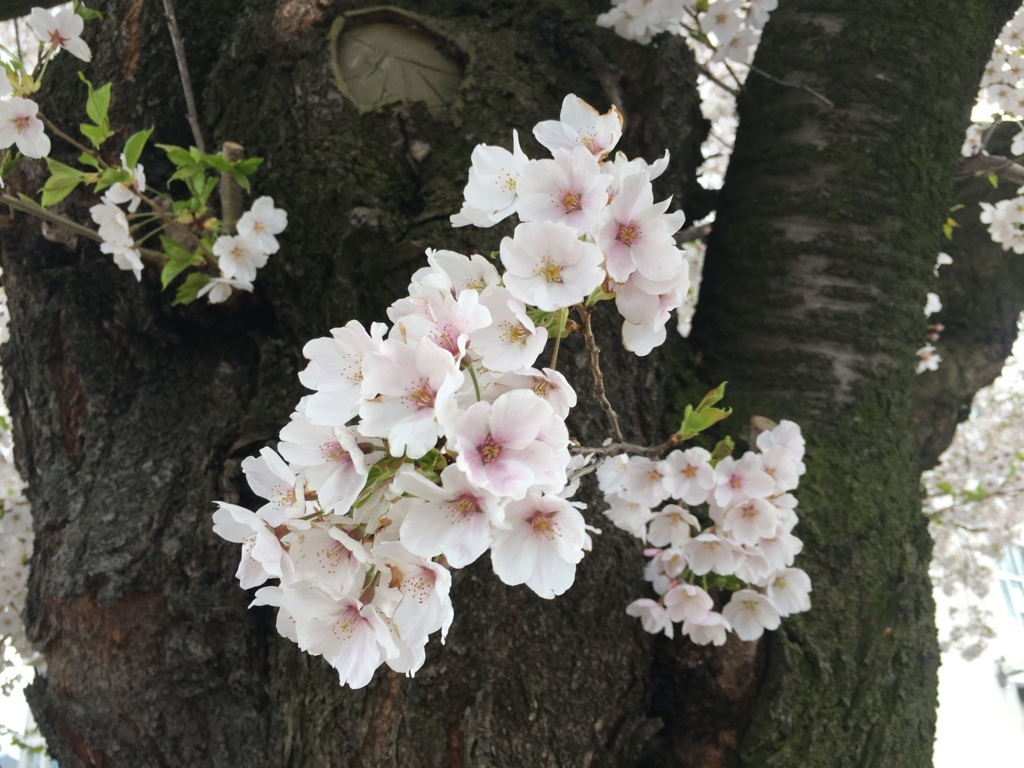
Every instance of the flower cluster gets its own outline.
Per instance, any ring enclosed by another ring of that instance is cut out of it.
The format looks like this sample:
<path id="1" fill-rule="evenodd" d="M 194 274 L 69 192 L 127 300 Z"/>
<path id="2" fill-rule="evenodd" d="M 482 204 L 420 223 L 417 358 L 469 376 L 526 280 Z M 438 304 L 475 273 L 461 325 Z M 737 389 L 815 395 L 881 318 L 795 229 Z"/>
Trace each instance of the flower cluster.
<path id="1" fill-rule="evenodd" d="M 673 238 L 684 222 L 682 211 L 667 212 L 671 199 L 655 203 L 652 182 L 666 170 L 669 154 L 651 164 L 618 152 L 613 160 L 608 157 L 621 136 L 622 117 L 614 107 L 604 115 L 571 93 L 563 101 L 560 119 L 540 122 L 533 130 L 536 140 L 553 154 L 550 159 L 528 159 L 520 148 L 517 132 L 513 132 L 513 151 L 486 145 L 475 147 L 463 207 L 452 219 L 452 225 L 488 227 L 516 213 L 521 223 L 500 244 L 500 259 L 507 272 L 503 282 L 514 298 L 543 312 L 559 312 L 596 296 L 613 296 L 623 320 L 622 339 L 626 348 L 643 357 L 666 340 L 665 327 L 672 312 L 684 304 L 690 285 L 690 265 Z"/>
<path id="2" fill-rule="evenodd" d="M 709 4 L 679 0 L 613 0 L 613 8 L 596 19 L 599 26 L 611 28 L 622 37 L 645 44 L 663 32 L 690 37 L 714 48 L 714 61 L 718 62 L 728 60 L 742 64 L 748 64 L 759 41 L 761 31 L 778 4 L 778 0 L 715 0 Z"/>
<path id="3" fill-rule="evenodd" d="M 243 588 L 260 587 L 253 604 L 277 606 L 279 632 L 335 667 L 343 684 L 364 687 L 380 664 L 411 675 L 424 663 L 428 636 L 440 631 L 442 642 L 454 617 L 449 569 L 466 567 L 488 553 L 493 571 L 507 585 L 525 585 L 545 599 L 568 590 L 592 540 L 579 503 L 571 500 L 588 464 L 604 450 L 573 448 L 565 421 L 578 398 L 556 365 L 560 339 L 576 329 L 590 335 L 590 314 L 599 302 L 613 299 L 623 318 L 623 343 L 639 355 L 662 343 L 670 311 L 683 305 L 700 249 L 685 257 L 671 237 L 682 223 L 682 213 L 667 213 L 668 201 L 655 204 L 651 183 L 664 169 L 669 156 L 653 164 L 611 153 L 621 134 L 622 119 L 614 109 L 603 115 L 572 94 L 564 100 L 560 120 L 541 122 L 532 133 L 553 157 L 529 160 L 513 132 L 513 151 L 481 144 L 474 151 L 462 210 L 451 218 L 454 226 L 489 227 L 515 213 L 521 221 L 498 249 L 503 272 L 483 256 L 428 249 L 427 265 L 414 274 L 407 293 L 388 308 L 389 325 L 350 323 L 306 344 L 307 367 L 299 379 L 313 393 L 301 399 L 277 446 L 242 463 L 250 488 L 266 502 L 255 511 L 220 502 L 213 530 L 243 548 L 237 575 Z M 788 423 L 764 436 L 766 454 L 753 458 L 787 483 L 801 470 L 802 440 Z M 775 509 L 788 537 L 796 501 L 771 489 L 730 492 L 720 511 L 729 512 L 746 498 Z M 729 414 L 707 407 L 721 397 L 721 389 L 691 414 L 673 445 Z M 772 531 L 765 542 L 751 541 L 745 574 L 753 574 L 759 546 L 773 564 L 794 540 Z M 780 610 L 795 610 L 802 581 L 788 570 L 793 587 L 765 586 L 789 597 Z M 740 542 L 730 515 L 721 540 Z M 537 362 L 551 340 L 554 344 L 549 368 Z M 578 311 L 583 326 L 568 324 L 569 309 Z M 713 472 L 727 472 L 733 461 L 725 458 Z"/>
<path id="4" fill-rule="evenodd" d="M 949 449 L 942 455 L 939 466 L 923 475 L 923 481 L 927 494 L 924 509 L 935 544 L 931 570 L 933 582 L 947 596 L 959 596 L 949 607 L 952 624 L 949 635 L 942 637 L 944 648 L 956 647 L 967 659 L 980 655 L 992 633 L 990 618 L 980 604 L 993 586 L 993 565 L 1009 548 L 1020 543 L 1024 529 L 1024 437 L 1019 416 L 1024 403 L 1018 360 L 1022 351 L 1019 341 L 1003 375 L 990 387 L 976 393 L 970 419 L 959 425 Z"/>
<path id="5" fill-rule="evenodd" d="M 640 618 L 645 631 L 673 636 L 675 623 L 682 623 L 681 632 L 699 644 L 724 645 L 729 630 L 745 641 L 758 639 L 765 629 L 777 629 L 781 617 L 810 609 L 811 580 L 803 570 L 791 567 L 803 543 L 791 533 L 797 522 L 795 490 L 803 472 L 804 441 L 796 423 L 785 421 L 757 436 L 757 452 L 747 452 L 738 461 L 730 456 L 719 458 L 699 447 L 673 451 L 663 460 L 620 455 L 607 460 L 597 472 L 609 509 L 604 513 L 614 524 L 653 546 L 644 553 L 651 557 L 643 574 L 660 597 L 656 600 L 645 598 L 633 602 L 626 611 Z M 720 611 L 714 610 L 719 589 L 731 590 L 732 596 Z"/>
<path id="6" fill-rule="evenodd" d="M 941 332 L 945 329 L 942 323 L 934 323 L 929 325 L 929 331 L 927 335 L 928 342 L 923 347 L 918 349 L 916 353 L 918 360 L 915 366 L 915 372 L 919 374 L 929 371 L 936 371 L 942 358 L 937 352 L 936 347 L 931 343 L 939 340 Z M 941 298 L 935 293 L 927 292 L 924 314 L 926 318 L 942 310 Z M 953 263 L 952 257 L 941 251 L 938 256 L 932 273 L 938 278 L 940 268 Z"/>

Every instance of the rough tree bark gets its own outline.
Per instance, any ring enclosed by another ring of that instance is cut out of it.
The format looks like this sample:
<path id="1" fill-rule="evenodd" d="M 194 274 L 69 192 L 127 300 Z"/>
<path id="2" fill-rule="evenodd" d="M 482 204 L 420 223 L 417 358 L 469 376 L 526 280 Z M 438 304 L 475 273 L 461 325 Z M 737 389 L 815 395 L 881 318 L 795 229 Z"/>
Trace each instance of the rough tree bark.
<path id="1" fill-rule="evenodd" d="M 215 539 L 209 527 L 212 499 L 249 501 L 239 462 L 273 440 L 298 398 L 302 343 L 352 318 L 380 319 L 430 245 L 489 253 L 509 226 L 482 233 L 449 229 L 446 216 L 458 208 L 471 149 L 478 141 L 508 145 L 510 131 L 553 116 L 570 90 L 599 106 L 617 102 L 627 115 L 626 152 L 651 158 L 670 147 L 674 162 L 657 189 L 697 215 L 708 205 L 693 182 L 702 132 L 692 60 L 677 38 L 641 49 L 593 25 L 605 0 L 427 0 L 399 4 L 423 17 L 465 72 L 456 101 L 440 115 L 415 104 L 360 114 L 333 85 L 327 34 L 337 16 L 371 4 L 325 0 L 177 0 L 207 138 L 236 141 L 267 159 L 256 186 L 290 211 L 290 230 L 250 296 L 220 307 L 171 308 L 151 276 L 136 284 L 89 244 L 70 241 L 19 215 L 6 222 L 0 256 L 12 314 L 12 338 L 1 353 L 21 472 L 29 483 L 37 536 L 27 614 L 30 636 L 47 652 L 48 672 L 29 689 L 32 708 L 61 766 L 659 766 L 924 766 L 930 762 L 937 654 L 926 573 L 929 543 L 919 512 L 912 407 L 913 355 L 924 328 L 920 312 L 967 111 L 994 33 L 1013 10 L 1010 0 L 903 4 L 785 0 L 769 26 L 757 62 L 776 76 L 812 83 L 838 104 L 831 112 L 802 92 L 754 78 L 741 102 L 743 125 L 720 209 L 693 346 L 676 341 L 642 364 L 615 350 L 613 321 L 601 327 L 614 396 L 634 439 L 656 440 L 687 399 L 728 378 L 736 432 L 752 413 L 801 421 L 811 442 L 802 505 L 803 564 L 815 579 L 815 609 L 765 642 L 704 649 L 650 638 L 622 610 L 645 591 L 636 541 L 608 529 L 585 560 L 572 591 L 552 603 L 496 582 L 485 561 L 455 575 L 456 620 L 446 646 L 429 645 L 427 664 L 413 681 L 382 671 L 363 692 L 340 689 L 330 668 L 277 636 L 268 610 L 252 610 L 232 577 L 238 548 Z M 114 81 L 113 123 L 120 134 L 154 123 L 163 142 L 190 143 L 178 77 L 159 0 L 109 0 L 92 39 L 97 59 L 85 70 L 94 82 Z M 56 65 L 42 108 L 67 130 L 77 123 L 85 97 L 66 56 Z M 571 427 L 584 440 L 601 439 L 602 419 L 579 411 Z M 586 401 L 581 344 L 572 338 L 564 354 Z M 84 221 L 91 196 L 81 192 L 63 206 Z M 41 181 L 29 164 L 15 184 L 29 192 Z M 147 173 L 160 184 L 170 170 L 146 155 Z"/>

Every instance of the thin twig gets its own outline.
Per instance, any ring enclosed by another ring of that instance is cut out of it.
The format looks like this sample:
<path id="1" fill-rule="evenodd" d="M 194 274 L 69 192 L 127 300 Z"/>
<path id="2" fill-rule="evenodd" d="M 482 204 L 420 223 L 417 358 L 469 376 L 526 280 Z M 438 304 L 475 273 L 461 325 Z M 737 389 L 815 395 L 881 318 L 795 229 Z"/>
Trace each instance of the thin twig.
<path id="1" fill-rule="evenodd" d="M 172 0 L 163 0 L 164 8 L 183 87 L 188 113 L 187 117 L 192 131 L 196 147 L 205 154 L 206 147 L 201 130 L 182 37 L 177 23 Z"/>
<path id="2" fill-rule="evenodd" d="M 108 165 L 96 151 L 86 146 L 61 130 L 47 117 L 40 113 L 37 115 L 44 125 L 47 128 L 55 135 L 83 153 L 94 158 L 102 169 L 109 167 Z"/>
<path id="3" fill-rule="evenodd" d="M 698 68 L 706 77 L 717 85 L 722 88 L 735 97 L 739 95 L 739 90 L 730 86 L 712 73 L 709 68 L 702 64 L 698 64 Z"/>
<path id="4" fill-rule="evenodd" d="M 805 91 L 806 92 L 823 103 L 829 108 L 834 108 L 834 103 L 825 96 L 805 85 L 788 82 L 772 75 L 761 69 L 750 64 L 750 70 L 775 83 L 780 85 Z"/>
<path id="5" fill-rule="evenodd" d="M 599 447 L 580 446 L 571 448 L 572 453 L 583 455 L 612 456 L 625 453 L 637 455 L 642 455 L 654 458 L 660 456 L 670 449 L 682 442 L 678 434 L 674 434 L 667 440 L 658 446 L 645 446 L 624 442 L 612 442 Z"/>
<path id="6" fill-rule="evenodd" d="M 15 210 L 23 212 L 50 223 L 64 228 L 76 234 L 97 242 L 103 243 L 103 238 L 95 231 L 59 214 L 23 201 L 10 195 L 1 194 L 0 201 Z M 150 249 L 138 248 L 140 255 L 159 266 L 167 262 L 167 257 L 163 253 Z"/>
<path id="7" fill-rule="evenodd" d="M 678 242 L 688 242 L 696 240 L 704 240 L 711 234 L 712 228 L 712 224 L 704 224 L 702 225 L 692 226 L 677 233 L 676 238 Z"/>
<path id="8" fill-rule="evenodd" d="M 616 443 L 623 443 L 624 439 L 619 424 L 618 417 L 606 395 L 603 374 L 600 367 L 600 349 L 597 344 L 592 330 L 591 321 L 592 308 L 588 308 L 583 304 L 579 304 L 576 308 L 581 318 L 583 331 L 587 350 L 590 355 L 590 367 L 594 380 L 594 396 L 606 414 L 610 423 L 613 437 Z"/>

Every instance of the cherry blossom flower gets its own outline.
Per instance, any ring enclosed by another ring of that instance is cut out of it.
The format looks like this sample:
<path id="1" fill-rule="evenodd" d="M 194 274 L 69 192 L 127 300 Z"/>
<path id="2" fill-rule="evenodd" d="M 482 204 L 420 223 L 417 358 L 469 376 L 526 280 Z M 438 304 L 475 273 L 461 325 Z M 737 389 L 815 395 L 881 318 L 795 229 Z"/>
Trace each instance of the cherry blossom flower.
<path id="1" fill-rule="evenodd" d="M 341 684 L 347 684 L 354 689 L 365 687 L 370 681 L 375 670 L 384 660 L 397 656 L 399 652 L 390 632 L 372 605 L 363 605 L 354 598 L 341 596 L 335 597 L 323 590 L 310 585 L 298 584 L 284 587 L 285 601 L 294 617 L 297 640 L 301 649 L 313 655 L 321 655 L 337 670 Z"/>
<path id="2" fill-rule="evenodd" d="M 714 607 L 714 601 L 704 589 L 692 584 L 682 583 L 673 587 L 665 594 L 664 603 L 670 620 L 678 622 L 686 621 L 699 623 L 705 621 Z"/>
<path id="3" fill-rule="evenodd" d="M 626 474 L 624 495 L 626 498 L 652 508 L 666 499 L 669 495 L 664 483 L 665 467 L 661 461 L 657 462 L 645 457 L 635 456 L 630 458 Z"/>
<path id="4" fill-rule="evenodd" d="M 674 450 L 664 459 L 664 484 L 670 496 L 691 505 L 705 503 L 709 493 L 715 486 L 714 470 L 710 463 L 711 454 L 703 448 L 695 447 L 684 451 Z"/>
<path id="5" fill-rule="evenodd" d="M 40 158 L 48 156 L 51 146 L 49 137 L 45 135 L 43 123 L 37 118 L 38 106 L 34 101 L 19 97 L 13 97 L 0 103 L 0 148 L 6 148 L 16 143 L 19 152 L 30 158 Z"/>
<path id="6" fill-rule="evenodd" d="M 314 522 L 307 528 L 289 533 L 286 540 L 289 556 L 294 564 L 296 581 L 306 580 L 342 593 L 361 588 L 366 573 L 369 556 L 364 547 L 346 534 L 339 528 L 327 524 Z M 286 584 L 293 579 L 285 579 Z"/>
<path id="7" fill-rule="evenodd" d="M 99 227 L 99 234 L 104 242 L 124 244 L 133 242 L 128 221 L 124 212 L 119 207 L 109 202 L 105 201 L 90 208 L 90 216 Z"/>
<path id="8" fill-rule="evenodd" d="M 381 344 L 380 350 L 368 353 L 363 361 L 362 401 L 359 408 L 360 421 L 359 431 L 368 437 L 387 437 L 392 456 L 407 454 L 410 458 L 419 458 L 432 448 L 444 431 L 440 422 L 452 415 L 456 407 L 454 396 L 463 382 L 464 375 L 456 366 L 451 354 L 426 339 L 421 339 L 413 346 L 390 339 Z"/>
<path id="9" fill-rule="evenodd" d="M 373 323 L 369 335 L 359 321 L 352 320 L 342 328 L 331 329 L 332 336 L 310 340 L 303 348 L 303 354 L 310 362 L 306 369 L 299 373 L 299 380 L 304 386 L 316 392 L 305 400 L 306 414 L 315 425 L 342 426 L 358 415 L 363 377 L 362 365 L 365 355 L 378 350 L 387 331 L 385 324 Z"/>
<path id="10" fill-rule="evenodd" d="M 603 514 L 617 527 L 628 532 L 637 537 L 646 540 L 646 525 L 652 518 L 652 512 L 650 508 L 638 502 L 626 498 L 619 494 L 608 494 L 605 498 L 610 506 Z"/>
<path id="11" fill-rule="evenodd" d="M 490 227 L 516 212 L 517 204 L 517 182 L 530 161 L 521 150 L 517 131 L 513 130 L 513 153 L 509 152 L 503 148 L 481 144 L 474 148 L 468 182 L 464 191 L 465 201 L 461 212 L 451 217 L 452 226 L 459 227 L 471 224 L 478 227 Z"/>
<path id="12" fill-rule="evenodd" d="M 674 504 L 669 504 L 653 516 L 649 523 L 646 540 L 656 547 L 680 547 L 692 536 L 692 530 L 700 531 L 700 525 L 696 517 L 684 508 Z"/>
<path id="13" fill-rule="evenodd" d="M 236 279 L 231 279 L 220 277 L 212 277 L 208 283 L 197 291 L 197 299 L 208 295 L 208 301 L 212 304 L 223 303 L 229 299 L 233 290 L 245 291 L 250 293 L 254 290 L 252 283 Z"/>
<path id="14" fill-rule="evenodd" d="M 687 563 L 695 575 L 702 575 L 712 571 L 724 575 L 732 574 L 736 567 L 736 548 L 734 544 L 712 533 L 702 533 L 696 537 L 689 540 L 680 548 L 686 557 Z"/>
<path id="15" fill-rule="evenodd" d="M 304 479 L 296 475 L 280 456 L 268 447 L 261 449 L 259 458 L 249 456 L 241 464 L 248 483 L 253 492 L 268 501 L 255 513 L 275 527 L 291 519 L 303 517 L 305 513 Z"/>
<path id="16" fill-rule="evenodd" d="M 928 317 L 942 310 L 942 304 L 938 295 L 929 291 L 927 294 L 927 299 L 924 311 L 925 316 Z"/>
<path id="17" fill-rule="evenodd" d="M 305 475 L 308 487 L 317 492 L 318 500 L 324 512 L 346 513 L 365 485 L 368 472 L 366 457 L 358 444 L 358 435 L 345 427 L 331 427 L 312 424 L 304 414 L 294 413 L 290 422 L 280 432 L 281 441 L 278 446 L 281 456 L 295 467 L 300 467 Z"/>
<path id="18" fill-rule="evenodd" d="M 451 291 L 453 296 L 457 296 L 467 288 L 482 292 L 490 286 L 497 286 L 500 282 L 500 277 L 496 269 L 490 261 L 479 254 L 474 254 L 469 257 L 452 251 L 427 249 L 426 253 L 430 267 L 426 269 L 437 278 L 431 284 Z"/>
<path id="19" fill-rule="evenodd" d="M 602 115 L 593 107 L 573 94 L 568 94 L 563 101 L 559 121 L 544 121 L 536 125 L 533 132 L 537 140 L 553 153 L 559 149 L 572 149 L 576 146 L 583 146 L 599 160 L 604 158 L 614 147 L 621 136 L 623 121 L 621 114 L 615 106 L 611 106 L 608 113 Z"/>
<path id="20" fill-rule="evenodd" d="M 776 574 L 767 587 L 767 597 L 782 617 L 810 610 L 811 604 L 809 594 L 812 590 L 810 578 L 803 570 L 795 568 L 788 568 Z"/>
<path id="21" fill-rule="evenodd" d="M 761 457 L 748 451 L 738 462 L 730 456 L 723 459 L 715 468 L 716 487 L 714 493 L 715 502 L 722 507 L 730 507 L 752 498 L 764 498 L 772 492 L 775 486 L 774 480 L 763 470 Z"/>
<path id="22" fill-rule="evenodd" d="M 564 223 L 582 234 L 590 231 L 608 202 L 608 188 L 613 178 L 603 174 L 596 158 L 584 147 L 578 146 L 571 150 L 561 149 L 554 151 L 554 159 L 533 161 L 523 172 L 518 183 L 518 213 L 521 221 L 548 221 Z"/>
<path id="23" fill-rule="evenodd" d="M 473 331 L 471 339 L 475 352 L 481 356 L 483 365 L 494 371 L 505 372 L 531 367 L 545 347 L 548 336 L 546 328 L 537 328 L 527 314 L 525 305 L 511 294 L 508 289 L 500 286 L 491 286 L 480 295 L 480 303 L 490 312 L 491 324 Z"/>
<path id="24" fill-rule="evenodd" d="M 102 196 L 104 200 L 116 205 L 128 204 L 128 210 L 133 213 L 137 210 L 142 201 L 138 193 L 144 191 L 146 187 L 146 179 L 142 163 L 137 163 L 134 169 L 129 169 L 132 175 L 132 180 L 130 184 L 118 182 L 109 187 Z M 125 158 L 122 154 L 122 164 Z"/>
<path id="25" fill-rule="evenodd" d="M 929 343 L 916 351 L 919 360 L 914 370 L 918 375 L 926 371 L 936 371 L 943 358 L 937 352 L 935 347 Z"/>
<path id="26" fill-rule="evenodd" d="M 723 646 L 727 639 L 727 633 L 732 627 L 727 619 L 722 614 L 712 611 L 699 621 L 683 621 L 682 632 L 698 645 L 714 644 L 716 646 Z"/>
<path id="27" fill-rule="evenodd" d="M 765 629 L 774 630 L 780 625 L 780 615 L 767 597 L 753 590 L 745 589 L 734 593 L 729 602 L 722 610 L 722 615 L 729 623 L 734 631 L 741 640 L 750 641 L 758 639 L 762 636 Z"/>
<path id="28" fill-rule="evenodd" d="M 553 441 L 564 446 L 568 443 L 568 435 L 564 425 L 544 400 L 530 391 L 513 391 L 499 397 L 493 404 L 485 402 L 474 403 L 468 410 L 451 415 L 448 437 L 458 454 L 456 463 L 473 484 L 496 495 L 518 500 L 524 498 L 531 486 L 542 485 L 554 490 L 560 490 L 566 483 L 565 466 L 568 461 L 567 450 L 563 461 L 555 449 L 544 440 L 546 430 L 555 433 Z"/>
<path id="29" fill-rule="evenodd" d="M 441 488 L 417 473 L 404 473 L 395 480 L 396 490 L 421 498 L 424 502 L 411 507 L 401 525 L 401 541 L 410 552 L 425 557 L 444 555 L 453 568 L 463 568 L 476 561 L 491 544 L 494 529 L 504 525 L 503 502 L 498 497 L 470 483 L 464 472 L 455 465 L 450 465 L 441 472 Z"/>
<path id="30" fill-rule="evenodd" d="M 640 618 L 643 629 L 652 634 L 662 632 L 671 639 L 674 635 L 674 626 L 665 608 L 657 602 L 648 598 L 643 598 L 635 601 L 627 606 L 626 613 L 631 616 Z"/>
<path id="31" fill-rule="evenodd" d="M 505 583 L 511 585 L 525 584 L 542 598 L 550 599 L 565 592 L 574 583 L 576 564 L 583 559 L 585 544 L 588 540 L 582 515 L 572 504 L 556 496 L 532 494 L 520 500 L 510 502 L 505 511 L 508 528 L 495 531 L 491 552 L 494 572 Z"/>
<path id="32" fill-rule="evenodd" d="M 268 196 L 261 196 L 254 201 L 249 211 L 243 214 L 237 223 L 236 228 L 239 235 L 254 242 L 260 250 L 269 255 L 277 253 L 280 246 L 275 236 L 281 233 L 286 229 L 288 221 L 287 212 L 274 206 L 274 200 Z"/>
<path id="33" fill-rule="evenodd" d="M 512 238 L 504 237 L 500 246 L 501 260 L 507 271 L 504 277 L 505 285 L 515 298 L 546 311 L 553 311 L 576 304 L 588 297 L 604 280 L 601 251 L 593 244 L 580 241 L 572 228 L 562 224 L 547 222 L 518 224 Z"/>
<path id="34" fill-rule="evenodd" d="M 141 275 L 144 267 L 140 254 L 135 243 L 111 242 L 103 242 L 100 246 L 101 252 L 112 255 L 114 263 L 121 269 L 125 271 L 133 271 L 137 281 L 141 281 Z"/>
<path id="35" fill-rule="evenodd" d="M 59 47 L 63 48 L 76 57 L 88 63 L 91 59 L 91 52 L 88 46 L 80 37 L 84 27 L 84 20 L 72 8 L 65 8 L 53 16 L 45 8 L 37 7 L 32 9 L 27 21 L 33 32 L 42 43 L 48 44 L 54 48 Z"/>
<path id="36" fill-rule="evenodd" d="M 215 533 L 230 542 L 243 544 L 241 558 L 236 574 L 243 589 L 249 589 L 262 584 L 270 577 L 294 579 L 294 567 L 273 530 L 264 519 L 244 508 L 223 502 L 217 502 L 218 509 L 213 516 Z"/>
<path id="37" fill-rule="evenodd" d="M 643 172 L 626 177 L 622 184 L 622 189 L 605 211 L 595 237 L 597 243 L 605 255 L 609 277 L 622 284 L 637 270 L 651 281 L 665 281 L 681 274 L 684 262 L 672 236 L 684 224 L 685 218 L 681 211 L 665 214 L 671 199 L 657 204 L 653 203 L 653 192 L 648 175 Z"/>
<path id="38" fill-rule="evenodd" d="M 385 542 L 374 546 L 373 552 L 376 565 L 383 573 L 386 568 L 390 576 L 390 585 L 401 593 L 402 597 L 392 616 L 392 620 L 401 638 L 407 642 L 416 642 L 439 630 L 443 643 L 455 614 L 449 596 L 451 581 L 450 571 L 440 565 L 412 554 L 399 542 Z"/>
<path id="39" fill-rule="evenodd" d="M 261 250 L 257 242 L 251 237 L 223 235 L 218 237 L 213 246 L 213 253 L 218 259 L 218 264 L 224 277 L 229 278 L 235 278 L 252 283 L 256 277 L 257 269 L 267 265 L 267 253 Z"/>

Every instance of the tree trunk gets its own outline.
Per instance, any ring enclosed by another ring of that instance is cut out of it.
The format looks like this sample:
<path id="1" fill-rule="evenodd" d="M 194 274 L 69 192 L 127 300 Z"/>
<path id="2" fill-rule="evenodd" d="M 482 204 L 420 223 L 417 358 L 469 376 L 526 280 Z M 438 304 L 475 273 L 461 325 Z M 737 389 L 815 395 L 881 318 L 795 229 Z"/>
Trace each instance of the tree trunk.
<path id="1" fill-rule="evenodd" d="M 729 378 L 734 434 L 752 413 L 800 421 L 810 443 L 801 508 L 802 563 L 815 581 L 815 607 L 764 642 L 711 649 L 649 637 L 622 609 L 646 592 L 638 543 L 605 524 L 569 593 L 551 602 L 497 582 L 486 560 L 454 575 L 456 620 L 445 646 L 431 642 L 426 666 L 411 681 L 382 669 L 364 691 L 340 688 L 332 669 L 277 635 L 270 610 L 251 609 L 233 577 L 239 550 L 211 534 L 212 500 L 253 502 L 238 468 L 242 459 L 273 441 L 300 395 L 301 345 L 352 318 L 380 320 L 430 246 L 489 253 L 512 227 L 453 231 L 446 218 L 459 207 L 471 150 L 478 141 L 509 146 L 512 127 L 519 128 L 528 155 L 541 156 L 528 128 L 556 115 L 563 94 L 573 91 L 599 107 L 616 102 L 627 116 L 624 151 L 652 159 L 669 147 L 674 161 L 656 190 L 695 214 L 708 206 L 693 180 L 703 134 L 692 58 L 676 37 L 642 48 L 594 26 L 605 0 L 427 0 L 400 4 L 421 17 L 378 16 L 421 30 L 463 74 L 451 106 L 430 111 L 420 103 L 361 112 L 336 87 L 328 35 L 337 17 L 370 4 L 324 0 L 177 0 L 207 140 L 233 140 L 266 159 L 255 186 L 289 211 L 290 226 L 255 291 L 224 306 L 171 307 L 151 274 L 138 285 L 90 244 L 43 238 L 35 221 L 18 215 L 3 232 L 2 267 L 12 315 L 12 337 L 1 353 L 20 470 L 29 483 L 36 534 L 27 617 L 30 636 L 45 650 L 49 670 L 30 687 L 30 704 L 61 766 L 557 766 L 919 766 L 930 762 L 937 652 L 926 568 L 930 544 L 919 511 L 912 405 L 914 351 L 923 333 L 921 310 L 965 118 L 992 39 L 1014 4 L 1005 0 L 945 0 L 934 10 L 876 3 L 785 1 L 767 29 L 757 63 L 776 76 L 811 84 L 838 104 L 830 112 L 806 93 L 754 78 L 741 102 L 743 125 L 719 212 L 692 354 L 681 340 L 640 363 L 618 347 L 609 311 L 600 327 L 614 399 L 633 438 L 657 441 L 683 403 L 707 385 Z M 190 144 L 179 79 L 159 0 L 109 0 L 91 42 L 97 57 L 85 73 L 95 82 L 114 81 L 113 126 L 120 136 L 155 123 L 160 142 Z M 55 64 L 42 109 L 68 132 L 80 120 L 85 92 L 65 56 Z M 582 440 L 600 440 L 606 429 L 588 399 L 579 338 L 563 352 L 583 404 L 570 426 Z M 80 191 L 63 208 L 84 222 L 93 196 Z M 147 175 L 159 185 L 171 170 L 147 153 Z M 17 183 L 26 193 L 41 185 L 29 164 Z"/>

